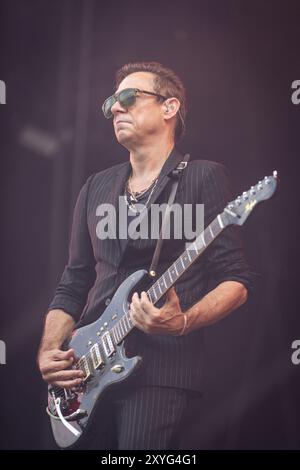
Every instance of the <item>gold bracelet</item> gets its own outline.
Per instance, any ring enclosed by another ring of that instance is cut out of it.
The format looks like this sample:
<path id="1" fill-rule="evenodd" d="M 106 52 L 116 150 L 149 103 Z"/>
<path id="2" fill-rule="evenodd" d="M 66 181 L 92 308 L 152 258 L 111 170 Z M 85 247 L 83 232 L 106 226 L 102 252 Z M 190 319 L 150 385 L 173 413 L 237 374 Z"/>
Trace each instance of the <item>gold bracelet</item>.
<path id="1" fill-rule="evenodd" d="M 184 333 L 186 329 L 187 325 L 187 315 L 186 313 L 182 314 L 184 315 L 184 325 L 179 335 L 180 336 L 182 336 Z"/>

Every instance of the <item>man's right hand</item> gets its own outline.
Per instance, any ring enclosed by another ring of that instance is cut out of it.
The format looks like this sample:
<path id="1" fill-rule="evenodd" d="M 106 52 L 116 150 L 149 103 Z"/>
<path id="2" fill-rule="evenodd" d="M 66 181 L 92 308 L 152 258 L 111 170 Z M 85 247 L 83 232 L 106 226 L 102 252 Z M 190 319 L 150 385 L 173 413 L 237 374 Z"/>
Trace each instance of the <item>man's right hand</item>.
<path id="1" fill-rule="evenodd" d="M 82 383 L 82 379 L 84 376 L 84 371 L 71 368 L 75 361 L 75 354 L 73 349 L 69 349 L 68 351 L 64 351 L 57 349 L 51 349 L 53 350 L 40 351 L 38 358 L 38 363 L 43 379 L 49 384 L 68 389 L 76 387 Z"/>

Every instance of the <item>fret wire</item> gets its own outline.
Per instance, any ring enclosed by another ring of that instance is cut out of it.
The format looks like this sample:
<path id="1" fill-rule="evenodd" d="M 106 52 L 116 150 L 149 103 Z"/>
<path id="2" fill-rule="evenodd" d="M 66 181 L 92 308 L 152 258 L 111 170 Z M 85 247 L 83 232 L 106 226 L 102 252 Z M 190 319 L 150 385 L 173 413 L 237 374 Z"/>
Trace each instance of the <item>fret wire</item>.
<path id="1" fill-rule="evenodd" d="M 164 286 L 161 285 L 161 282 L 159 282 L 160 277 L 156 282 L 157 285 L 161 294 L 165 293 L 164 292 Z"/>
<path id="2" fill-rule="evenodd" d="M 126 333 L 126 330 L 124 328 L 124 324 L 122 320 L 122 318 L 120 324 L 120 325 L 122 333 L 122 338 L 124 338 Z"/>
<path id="3" fill-rule="evenodd" d="M 193 262 L 194 262 L 200 252 L 198 248 L 194 250 L 185 250 L 185 252 L 176 259 L 174 263 L 170 266 L 166 272 L 162 274 L 162 276 L 166 285 L 166 290 L 167 290 L 169 286 L 167 286 L 166 279 L 165 275 L 168 273 L 172 285 L 174 283 L 176 279 L 174 279 L 171 273 L 171 272 L 176 273 L 178 278 Z M 151 294 L 151 290 L 152 288 L 156 289 L 155 288 L 156 283 L 161 291 L 162 290 L 160 284 L 157 280 L 149 290 Z M 185 259 L 189 262 L 185 266 L 184 258 Z M 157 298 L 156 301 L 158 300 Z"/>
<path id="4" fill-rule="evenodd" d="M 182 265 L 179 261 L 179 259 L 177 259 L 174 264 L 175 264 L 177 272 L 178 272 L 178 275 L 181 275 L 183 273 L 183 269 Z"/>
<path id="5" fill-rule="evenodd" d="M 198 248 L 196 249 L 197 253 L 197 256 L 201 254 L 204 248 L 204 247 L 200 234 L 196 239 L 194 243 L 194 245 Z"/>
<path id="6" fill-rule="evenodd" d="M 115 343 L 117 343 L 116 338 L 114 326 L 111 330 L 112 335 Z"/>
<path id="7" fill-rule="evenodd" d="M 122 323 L 123 329 L 126 335 L 127 331 L 126 317 L 125 314 L 122 318 Z"/>
<path id="8" fill-rule="evenodd" d="M 121 339 L 123 336 L 123 329 L 122 324 L 121 320 L 120 322 L 121 318 L 118 323 L 119 327 L 120 335 Z"/>
<path id="9" fill-rule="evenodd" d="M 194 248 L 189 248 L 185 250 L 148 290 L 148 295 L 150 296 L 150 300 L 154 303 L 167 291 L 170 286 L 174 284 L 178 277 L 180 277 L 184 272 L 198 257 L 202 252 L 217 236 L 224 228 L 223 222 L 219 214 L 211 223 L 196 239 L 191 245 Z M 156 292 L 156 286 L 162 295 L 158 296 Z M 167 273 L 171 284 L 170 285 L 166 277 Z M 154 302 L 152 298 L 154 293 Z M 163 282 L 165 286 L 163 290 Z"/>
<path id="10" fill-rule="evenodd" d="M 221 231 L 219 226 L 218 221 L 216 218 L 210 225 L 214 235 L 214 238 L 216 238 L 216 237 Z"/>
<path id="11" fill-rule="evenodd" d="M 173 274 L 174 276 L 175 271 L 174 264 L 173 262 L 169 269 L 171 269 L 171 271 Z M 172 279 L 172 284 L 175 282 L 176 278 L 176 277 L 175 275 Z"/>
<path id="12" fill-rule="evenodd" d="M 131 327 L 130 326 L 128 323 L 128 319 L 126 313 L 124 316 L 124 322 L 126 330 L 127 333 L 129 331 L 127 330 Z"/>
<path id="13" fill-rule="evenodd" d="M 121 333 L 120 335 L 119 322 L 116 326 L 116 328 L 118 340 L 120 342 L 122 338 Z"/>
<path id="14" fill-rule="evenodd" d="M 117 326 L 116 324 L 113 328 L 114 329 L 114 333 L 116 340 L 117 344 L 119 341 L 119 337 L 117 329 L 116 325 Z"/>
<path id="15" fill-rule="evenodd" d="M 158 298 L 156 294 L 155 293 L 152 300 L 151 298 L 152 303 L 155 304 L 158 300 Z M 153 292 L 155 292 L 154 289 Z"/>
<path id="16" fill-rule="evenodd" d="M 154 296 L 152 292 L 152 287 L 151 287 L 148 292 L 148 296 L 150 297 L 149 299 L 153 304 L 155 301 Z"/>
<path id="17" fill-rule="evenodd" d="M 126 313 L 126 315 L 128 318 L 128 322 L 130 329 L 133 325 L 133 324 L 130 314 L 128 313 L 130 312 Z"/>
<path id="18" fill-rule="evenodd" d="M 123 324 L 125 331 L 126 334 L 128 331 L 128 327 L 126 315 L 124 315 L 123 318 Z"/>
<path id="19" fill-rule="evenodd" d="M 152 287 L 150 287 L 147 292 L 148 297 L 151 302 L 153 302 L 152 299 L 152 295 L 151 291 Z"/>
<path id="20" fill-rule="evenodd" d="M 207 230 L 206 228 L 203 234 L 206 245 L 207 246 L 212 242 L 213 238 L 209 229 L 208 227 Z"/>
<path id="21" fill-rule="evenodd" d="M 120 332 L 117 324 L 116 330 L 118 339 L 119 342 L 121 339 L 121 337 Z"/>
<path id="22" fill-rule="evenodd" d="M 118 339 L 117 332 L 115 327 L 115 325 L 112 329 L 116 344 L 117 342 L 118 344 Z"/>
<path id="23" fill-rule="evenodd" d="M 152 291 L 154 295 L 155 301 L 157 301 L 157 296 L 154 285 L 156 284 L 153 284 L 152 289 Z"/>
<path id="24" fill-rule="evenodd" d="M 115 327 L 114 331 L 115 329 L 115 335 L 117 343 L 121 340 L 120 339 L 117 329 Z"/>
<path id="25" fill-rule="evenodd" d="M 119 323 L 121 334 L 123 337 L 124 335 L 122 322 L 122 318 L 119 322 Z"/>
<path id="26" fill-rule="evenodd" d="M 206 242 L 205 241 L 204 234 L 206 232 L 203 232 L 202 234 L 201 232 L 201 236 L 200 234 L 202 242 L 205 247 L 206 247 Z"/>
<path id="27" fill-rule="evenodd" d="M 224 227 L 223 225 L 223 228 L 220 224 L 219 219 L 219 215 L 216 219 L 214 219 L 213 223 L 212 221 L 213 229 L 216 237 L 219 233 L 221 233 Z M 221 221 L 222 223 L 222 218 Z"/>
<path id="28" fill-rule="evenodd" d="M 219 225 L 221 231 L 224 227 L 224 223 L 222 217 L 222 216 L 220 213 L 217 217 L 217 221 Z"/>
<path id="29" fill-rule="evenodd" d="M 120 338 L 122 338 L 123 335 L 121 326 L 120 321 L 119 319 L 118 324 L 118 330 Z"/>

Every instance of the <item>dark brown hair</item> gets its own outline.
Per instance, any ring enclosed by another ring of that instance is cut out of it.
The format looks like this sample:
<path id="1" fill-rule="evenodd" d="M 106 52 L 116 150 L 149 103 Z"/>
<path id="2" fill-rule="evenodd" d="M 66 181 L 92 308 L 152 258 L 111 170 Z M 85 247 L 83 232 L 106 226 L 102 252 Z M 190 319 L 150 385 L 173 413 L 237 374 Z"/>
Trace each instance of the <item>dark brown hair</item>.
<path id="1" fill-rule="evenodd" d="M 186 91 L 182 81 L 173 70 L 170 69 L 157 62 L 139 62 L 135 63 L 127 63 L 116 72 L 116 89 L 125 77 L 133 73 L 140 72 L 149 72 L 155 74 L 154 83 L 154 92 L 162 95 L 168 98 L 174 97 L 178 99 L 180 103 L 180 108 L 177 117 L 177 121 L 175 129 L 175 140 L 178 142 L 183 135 L 185 130 L 185 122 L 187 110 L 186 107 Z"/>

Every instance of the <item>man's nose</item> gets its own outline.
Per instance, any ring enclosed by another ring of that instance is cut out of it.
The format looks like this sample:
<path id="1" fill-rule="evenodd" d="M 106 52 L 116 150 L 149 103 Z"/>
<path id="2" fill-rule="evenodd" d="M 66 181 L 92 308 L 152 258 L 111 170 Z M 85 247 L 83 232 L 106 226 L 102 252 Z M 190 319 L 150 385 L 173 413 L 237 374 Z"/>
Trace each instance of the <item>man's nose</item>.
<path id="1" fill-rule="evenodd" d="M 126 112 L 126 109 L 122 107 L 120 103 L 118 102 L 120 101 L 117 101 L 112 105 L 111 110 L 112 114 L 114 115 L 119 112 Z"/>

